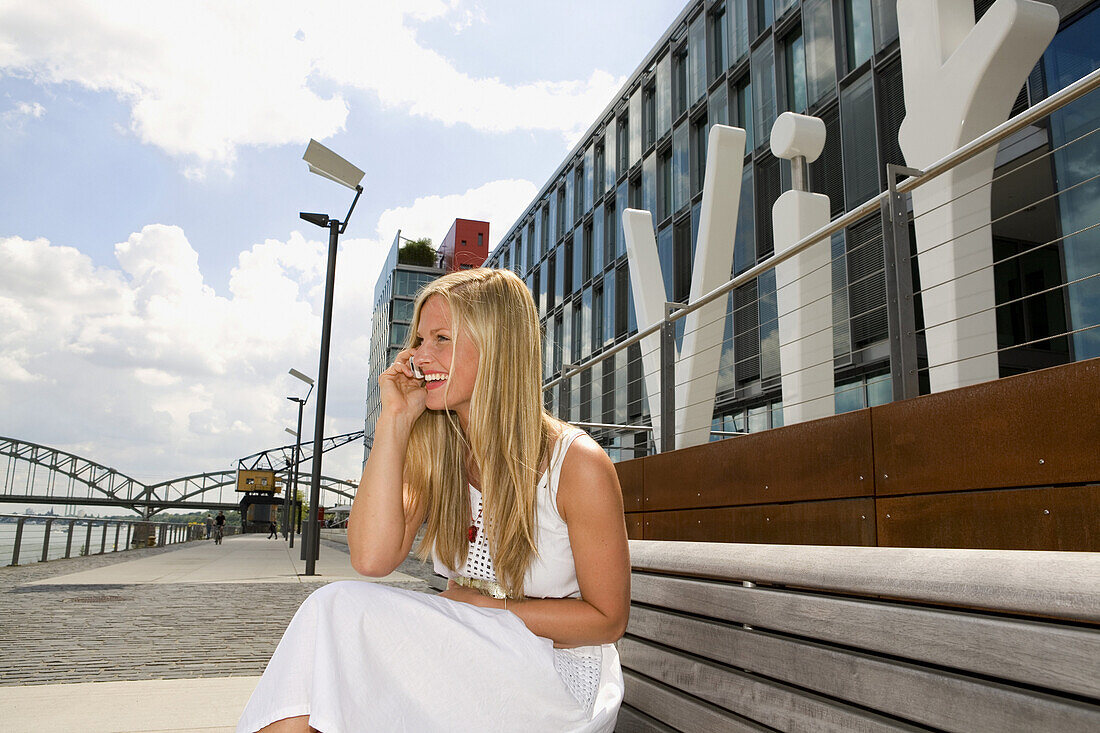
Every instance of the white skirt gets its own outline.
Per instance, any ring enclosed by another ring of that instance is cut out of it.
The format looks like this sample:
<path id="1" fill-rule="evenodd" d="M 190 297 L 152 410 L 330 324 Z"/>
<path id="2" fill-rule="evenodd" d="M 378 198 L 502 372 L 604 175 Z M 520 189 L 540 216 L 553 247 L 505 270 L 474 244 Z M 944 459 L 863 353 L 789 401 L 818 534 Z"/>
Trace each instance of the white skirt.
<path id="1" fill-rule="evenodd" d="M 611 644 L 557 651 L 550 640 L 534 636 L 517 616 L 505 610 L 482 608 L 436 596 L 359 581 L 341 581 L 324 586 L 307 598 L 292 620 L 238 722 L 237 733 L 250 733 L 286 717 L 309 715 L 309 725 L 323 733 L 351 733 L 355 731 L 476 731 L 521 730 L 525 733 L 575 731 L 612 732 L 623 695 L 623 681 L 616 650 Z"/>

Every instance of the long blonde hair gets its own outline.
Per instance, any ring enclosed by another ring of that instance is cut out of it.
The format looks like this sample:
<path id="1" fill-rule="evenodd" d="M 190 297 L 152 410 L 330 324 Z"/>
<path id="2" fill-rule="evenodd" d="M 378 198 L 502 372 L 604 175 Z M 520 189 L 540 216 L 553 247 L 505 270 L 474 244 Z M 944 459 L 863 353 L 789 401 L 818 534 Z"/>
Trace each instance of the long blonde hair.
<path id="1" fill-rule="evenodd" d="M 470 510 L 466 462 L 467 452 L 479 469 L 485 526 L 497 580 L 511 597 L 522 597 L 526 571 L 536 553 L 536 490 L 540 471 L 563 424 L 543 410 L 541 387 L 541 337 L 536 306 L 524 282 L 510 271 L 480 268 L 451 273 L 426 285 L 418 295 L 408 344 L 414 347 L 421 311 L 429 297 L 438 295 L 446 301 L 451 315 L 452 341 L 469 336 L 479 351 L 479 363 L 470 405 L 467 435 L 451 412 L 426 410 L 414 425 L 407 450 L 405 474 L 414 502 L 426 507 L 427 527 L 417 551 L 420 558 L 428 558 L 434 546 L 437 557 L 454 571 L 467 561 Z"/>

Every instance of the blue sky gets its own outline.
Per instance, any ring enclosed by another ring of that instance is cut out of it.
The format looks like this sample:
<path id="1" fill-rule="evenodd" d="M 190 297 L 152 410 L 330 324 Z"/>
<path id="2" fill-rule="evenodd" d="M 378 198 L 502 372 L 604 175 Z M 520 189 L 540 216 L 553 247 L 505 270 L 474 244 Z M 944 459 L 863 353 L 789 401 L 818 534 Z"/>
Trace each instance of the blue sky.
<path id="1" fill-rule="evenodd" d="M 284 442 L 283 427 L 293 423 L 289 366 L 315 375 L 323 284 L 323 232 L 298 221 L 298 211 L 322 211 L 342 218 L 352 194 L 307 172 L 300 154 L 314 136 L 366 171 L 363 197 L 341 244 L 327 433 L 361 428 L 372 288 L 381 260 L 396 231 L 440 240 L 455 216 L 489 219 L 494 242 L 507 228 L 683 7 L 678 0 L 528 3 L 451 0 L 340 3 L 90 2 L 0 3 L 0 313 L 0 434 L 59 447 L 113 466 L 142 480 L 231 467 L 237 457 Z M 358 474 L 360 451 L 350 447 L 327 457 L 325 473 L 350 478 Z"/>

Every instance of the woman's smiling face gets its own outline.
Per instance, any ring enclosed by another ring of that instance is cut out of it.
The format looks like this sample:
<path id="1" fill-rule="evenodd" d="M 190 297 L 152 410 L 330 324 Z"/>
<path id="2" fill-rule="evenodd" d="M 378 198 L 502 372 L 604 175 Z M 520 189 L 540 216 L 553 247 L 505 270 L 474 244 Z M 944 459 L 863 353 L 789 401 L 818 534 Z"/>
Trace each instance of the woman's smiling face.
<path id="1" fill-rule="evenodd" d="M 424 375 L 427 392 L 426 408 L 434 410 L 452 410 L 458 415 L 462 426 L 466 428 L 470 403 L 477 374 L 480 354 L 469 333 L 464 329 L 457 333 L 453 330 L 451 313 L 447 301 L 439 295 L 432 295 L 424 302 L 419 315 L 415 344 L 415 353 L 412 360 Z"/>

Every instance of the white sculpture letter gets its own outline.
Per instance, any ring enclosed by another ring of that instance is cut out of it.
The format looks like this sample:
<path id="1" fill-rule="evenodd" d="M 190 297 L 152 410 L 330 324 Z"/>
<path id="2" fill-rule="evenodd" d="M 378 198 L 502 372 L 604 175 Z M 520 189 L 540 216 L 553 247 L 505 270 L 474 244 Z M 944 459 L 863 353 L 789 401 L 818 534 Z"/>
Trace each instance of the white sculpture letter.
<path id="1" fill-rule="evenodd" d="M 998 0 L 976 25 L 970 0 L 897 0 L 906 116 L 900 128 L 899 142 L 908 166 L 923 169 L 1006 120 L 1022 84 L 1058 28 L 1058 12 L 1048 4 L 1026 0 Z M 990 188 L 996 152 L 993 148 L 913 191 L 918 259 L 932 393 L 998 378 L 995 304 L 990 221 Z"/>

